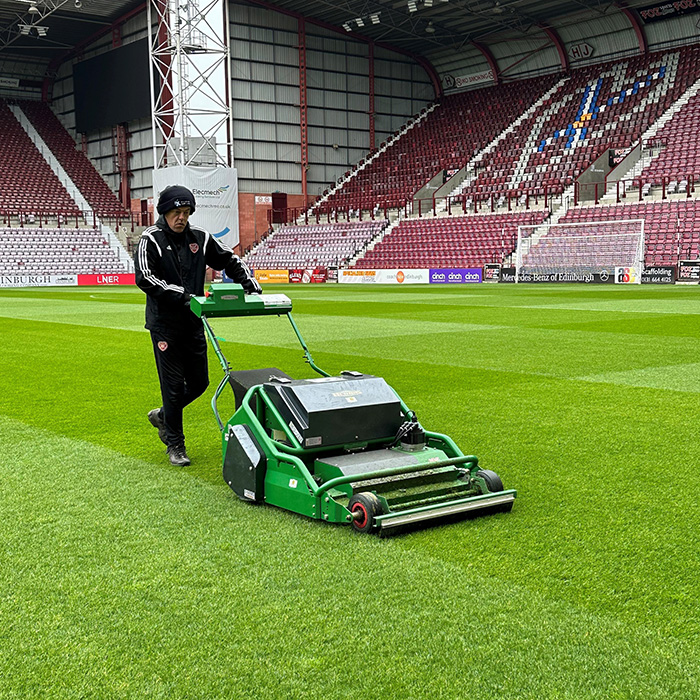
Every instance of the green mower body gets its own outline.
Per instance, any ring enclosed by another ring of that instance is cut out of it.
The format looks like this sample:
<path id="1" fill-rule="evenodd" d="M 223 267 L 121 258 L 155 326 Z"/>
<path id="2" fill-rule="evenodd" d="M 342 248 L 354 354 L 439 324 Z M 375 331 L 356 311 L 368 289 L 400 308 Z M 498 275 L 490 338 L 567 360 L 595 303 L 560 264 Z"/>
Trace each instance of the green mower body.
<path id="1" fill-rule="evenodd" d="M 467 516 L 479 511 L 510 511 L 517 492 L 504 489 L 496 473 L 479 468 L 477 456 L 465 456 L 448 436 L 424 430 L 396 392 L 380 377 L 347 371 L 331 377 L 315 366 L 291 316 L 291 303 L 285 295 L 248 295 L 237 284 L 214 284 L 206 298 L 194 297 L 191 308 L 203 318 L 208 336 L 226 373 L 211 403 L 222 434 L 223 479 L 242 500 L 270 504 L 315 519 L 352 525 L 357 531 L 388 533 L 412 524 Z M 295 380 L 276 368 L 232 373 L 206 318 L 255 314 L 254 307 L 264 314 L 287 314 L 304 350 L 308 362 L 321 377 Z M 237 410 L 224 424 L 219 415 L 216 401 L 228 384 L 236 396 Z"/>

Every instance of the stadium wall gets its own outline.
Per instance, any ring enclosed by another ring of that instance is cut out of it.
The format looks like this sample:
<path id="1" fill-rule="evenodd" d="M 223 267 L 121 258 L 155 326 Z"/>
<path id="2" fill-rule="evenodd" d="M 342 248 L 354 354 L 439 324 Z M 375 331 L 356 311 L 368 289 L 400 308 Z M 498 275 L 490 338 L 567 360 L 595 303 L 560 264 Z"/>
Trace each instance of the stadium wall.
<path id="1" fill-rule="evenodd" d="M 297 18 L 268 9 L 234 3 L 230 5 L 232 66 L 232 104 L 234 120 L 234 160 L 239 173 L 239 192 L 270 192 L 278 190 L 291 194 L 302 194 L 299 92 L 299 24 Z M 316 197 L 370 150 L 369 123 L 369 50 L 367 44 L 309 23 L 304 26 L 306 35 L 308 152 L 309 166 L 307 173 L 308 193 Z M 434 98 L 432 86 L 426 72 L 408 57 L 377 48 L 374 56 L 375 92 L 375 144 L 379 144 Z"/>

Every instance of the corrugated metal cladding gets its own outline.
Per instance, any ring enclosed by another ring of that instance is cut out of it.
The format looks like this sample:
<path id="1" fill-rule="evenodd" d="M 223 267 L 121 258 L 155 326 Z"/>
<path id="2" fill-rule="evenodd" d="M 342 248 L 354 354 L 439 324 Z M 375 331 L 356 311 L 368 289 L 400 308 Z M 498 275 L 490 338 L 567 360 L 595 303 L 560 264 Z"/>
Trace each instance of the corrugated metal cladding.
<path id="1" fill-rule="evenodd" d="M 556 48 L 542 30 L 535 29 L 528 38 L 511 40 L 492 44 L 489 47 L 504 78 L 510 80 L 540 74 L 550 73 L 561 69 L 561 65 Z"/>
<path id="2" fill-rule="evenodd" d="M 263 192 L 262 181 L 278 178 L 273 189 L 295 194 L 301 193 L 298 25 L 296 19 L 262 8 L 231 4 L 232 104 L 234 123 L 234 154 L 241 192 Z M 306 22 L 307 107 L 309 169 L 307 173 L 309 194 L 319 194 L 369 151 L 369 66 L 367 45 Z M 432 87 L 423 69 L 408 58 L 378 49 L 375 53 L 375 117 L 377 146 L 433 98 Z M 276 173 L 256 167 L 256 159 L 268 160 L 274 151 Z M 276 150 L 264 147 L 262 143 L 278 146 Z M 265 123 L 269 128 L 259 130 L 258 123 Z"/>
<path id="3" fill-rule="evenodd" d="M 587 63 L 612 60 L 618 57 L 638 52 L 639 46 L 635 33 L 628 19 L 622 14 L 618 12 L 611 12 L 603 16 L 591 19 L 585 22 L 571 23 L 558 28 L 558 33 L 569 54 L 571 68 L 576 68 Z M 577 59 L 573 49 L 583 44 L 590 46 L 592 52 L 588 58 Z"/>
<path id="4" fill-rule="evenodd" d="M 700 40 L 700 23 L 698 14 L 690 14 L 685 16 L 675 18 L 662 22 L 656 22 L 645 25 L 645 30 L 648 38 L 649 46 L 652 51 L 667 47 L 672 44 L 676 44 L 680 42 L 695 43 Z"/>
<path id="5" fill-rule="evenodd" d="M 480 51 L 467 44 L 462 52 L 456 52 L 450 49 L 446 49 L 433 55 L 431 62 L 441 76 L 446 74 L 455 75 L 466 75 L 479 72 L 488 68 L 488 62 Z"/>

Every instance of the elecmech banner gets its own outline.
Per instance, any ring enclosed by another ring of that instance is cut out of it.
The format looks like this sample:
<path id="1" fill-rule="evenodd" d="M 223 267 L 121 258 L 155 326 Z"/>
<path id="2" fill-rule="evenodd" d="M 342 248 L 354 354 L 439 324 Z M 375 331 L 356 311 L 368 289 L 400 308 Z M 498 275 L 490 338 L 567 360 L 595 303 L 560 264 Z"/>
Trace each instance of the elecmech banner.
<path id="1" fill-rule="evenodd" d="M 239 242 L 237 174 L 236 168 L 208 167 L 175 166 L 153 170 L 153 185 L 156 202 L 160 192 L 169 185 L 183 185 L 192 191 L 195 197 L 196 207 L 191 223 L 203 228 L 219 241 L 233 249 Z"/>
<path id="2" fill-rule="evenodd" d="M 467 269 L 431 269 L 429 272 L 429 282 L 432 284 L 448 284 L 479 283 L 483 281 L 481 268 L 469 268 Z"/>

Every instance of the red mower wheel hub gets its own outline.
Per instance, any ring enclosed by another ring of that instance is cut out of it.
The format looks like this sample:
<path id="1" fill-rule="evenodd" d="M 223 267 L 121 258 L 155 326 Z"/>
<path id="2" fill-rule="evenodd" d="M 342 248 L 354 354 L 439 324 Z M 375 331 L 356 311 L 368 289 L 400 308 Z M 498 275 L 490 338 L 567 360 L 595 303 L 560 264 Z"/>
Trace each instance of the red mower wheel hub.
<path id="1" fill-rule="evenodd" d="M 362 513 L 362 517 L 354 521 L 356 526 L 359 528 L 363 528 L 366 527 L 368 519 L 368 514 L 364 504 L 360 503 L 355 503 L 352 509 L 352 513 Z"/>

